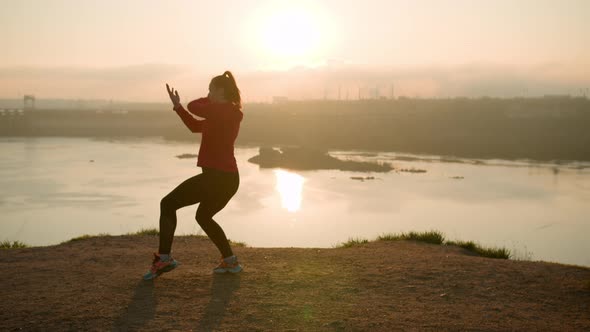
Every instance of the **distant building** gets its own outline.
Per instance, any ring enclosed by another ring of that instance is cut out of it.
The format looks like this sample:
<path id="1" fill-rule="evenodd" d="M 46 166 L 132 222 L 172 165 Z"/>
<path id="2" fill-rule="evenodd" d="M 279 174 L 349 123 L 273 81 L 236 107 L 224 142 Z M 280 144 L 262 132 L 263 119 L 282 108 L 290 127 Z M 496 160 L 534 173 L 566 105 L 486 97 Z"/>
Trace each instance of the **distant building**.
<path id="1" fill-rule="evenodd" d="M 33 95 L 24 95 L 23 99 L 24 109 L 27 110 L 34 110 L 35 108 L 35 96 Z"/>

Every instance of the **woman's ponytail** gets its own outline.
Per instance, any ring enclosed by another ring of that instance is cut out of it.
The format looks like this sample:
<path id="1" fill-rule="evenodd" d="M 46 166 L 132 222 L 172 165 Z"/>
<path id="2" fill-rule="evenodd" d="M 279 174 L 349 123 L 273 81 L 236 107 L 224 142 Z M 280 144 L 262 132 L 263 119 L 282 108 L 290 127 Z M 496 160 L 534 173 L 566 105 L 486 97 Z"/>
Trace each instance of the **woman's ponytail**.
<path id="1" fill-rule="evenodd" d="M 224 88 L 225 98 L 229 101 L 237 104 L 241 106 L 241 100 L 240 91 L 237 86 L 237 84 L 233 75 L 230 71 L 226 71 L 221 75 L 213 78 L 212 82 L 215 86 Z"/>

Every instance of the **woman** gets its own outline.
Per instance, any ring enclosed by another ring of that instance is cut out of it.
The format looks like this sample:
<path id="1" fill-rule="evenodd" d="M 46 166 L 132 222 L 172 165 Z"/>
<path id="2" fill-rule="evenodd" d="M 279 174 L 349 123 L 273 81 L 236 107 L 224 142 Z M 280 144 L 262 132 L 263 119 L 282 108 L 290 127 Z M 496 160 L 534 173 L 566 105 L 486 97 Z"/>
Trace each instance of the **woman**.
<path id="1" fill-rule="evenodd" d="M 176 210 L 189 205 L 200 203 L 196 213 L 196 219 L 200 226 L 220 251 L 221 257 L 219 265 L 214 269 L 214 273 L 239 273 L 242 268 L 233 252 L 225 234 L 221 227 L 213 220 L 213 216 L 222 209 L 235 194 L 239 186 L 239 174 L 234 154 L 234 143 L 239 131 L 240 122 L 243 118 L 240 93 L 235 80 L 231 72 L 227 71 L 222 75 L 214 77 L 209 84 L 209 93 L 207 97 L 191 101 L 187 106 L 188 111 L 181 106 L 179 93 L 165 84 L 174 109 L 191 132 L 203 133 L 199 151 L 197 164 L 203 172 L 184 181 L 162 199 L 160 205 L 160 238 L 158 254 L 154 253 L 153 263 L 149 271 L 142 277 L 147 280 L 154 278 L 177 267 L 179 263 L 171 257 L 171 247 L 177 222 Z M 190 113 L 196 115 L 204 120 L 195 119 Z"/>

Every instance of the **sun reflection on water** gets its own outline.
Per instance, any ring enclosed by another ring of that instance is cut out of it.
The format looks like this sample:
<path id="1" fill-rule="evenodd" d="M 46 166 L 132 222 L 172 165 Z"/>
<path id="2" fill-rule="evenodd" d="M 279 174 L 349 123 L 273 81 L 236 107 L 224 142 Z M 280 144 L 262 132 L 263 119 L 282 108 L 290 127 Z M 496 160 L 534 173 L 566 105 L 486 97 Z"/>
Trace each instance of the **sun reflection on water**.
<path id="1" fill-rule="evenodd" d="M 276 188 L 281 197 L 282 203 L 282 207 L 286 209 L 290 212 L 295 212 L 299 210 L 301 206 L 303 185 L 305 178 L 298 174 L 279 169 L 274 171 L 277 181 Z"/>

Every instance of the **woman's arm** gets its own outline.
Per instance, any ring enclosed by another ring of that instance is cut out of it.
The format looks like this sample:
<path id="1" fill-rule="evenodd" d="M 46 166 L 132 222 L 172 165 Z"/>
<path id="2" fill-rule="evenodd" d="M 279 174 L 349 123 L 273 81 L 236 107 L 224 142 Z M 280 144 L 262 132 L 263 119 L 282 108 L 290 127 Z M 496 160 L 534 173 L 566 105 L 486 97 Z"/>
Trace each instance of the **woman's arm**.
<path id="1" fill-rule="evenodd" d="M 196 119 L 187 112 L 179 102 L 174 108 L 173 108 L 180 117 L 184 124 L 189 128 L 191 132 L 196 133 L 202 132 L 202 128 L 204 120 L 200 120 Z"/>
<path id="2" fill-rule="evenodd" d="M 175 92 L 174 88 L 170 88 L 166 82 L 167 93 L 168 92 L 170 99 L 173 104 L 173 110 L 177 112 L 181 119 L 188 128 L 193 132 L 202 132 L 203 122 L 205 120 L 198 120 L 194 118 L 184 109 L 180 103 L 180 99 L 177 89 Z"/>
<path id="3" fill-rule="evenodd" d="M 192 101 L 187 104 L 188 113 L 189 112 L 202 118 L 208 118 L 212 116 L 215 112 L 211 108 L 211 102 L 208 97 L 203 97 L 205 98 L 200 98 Z"/>

